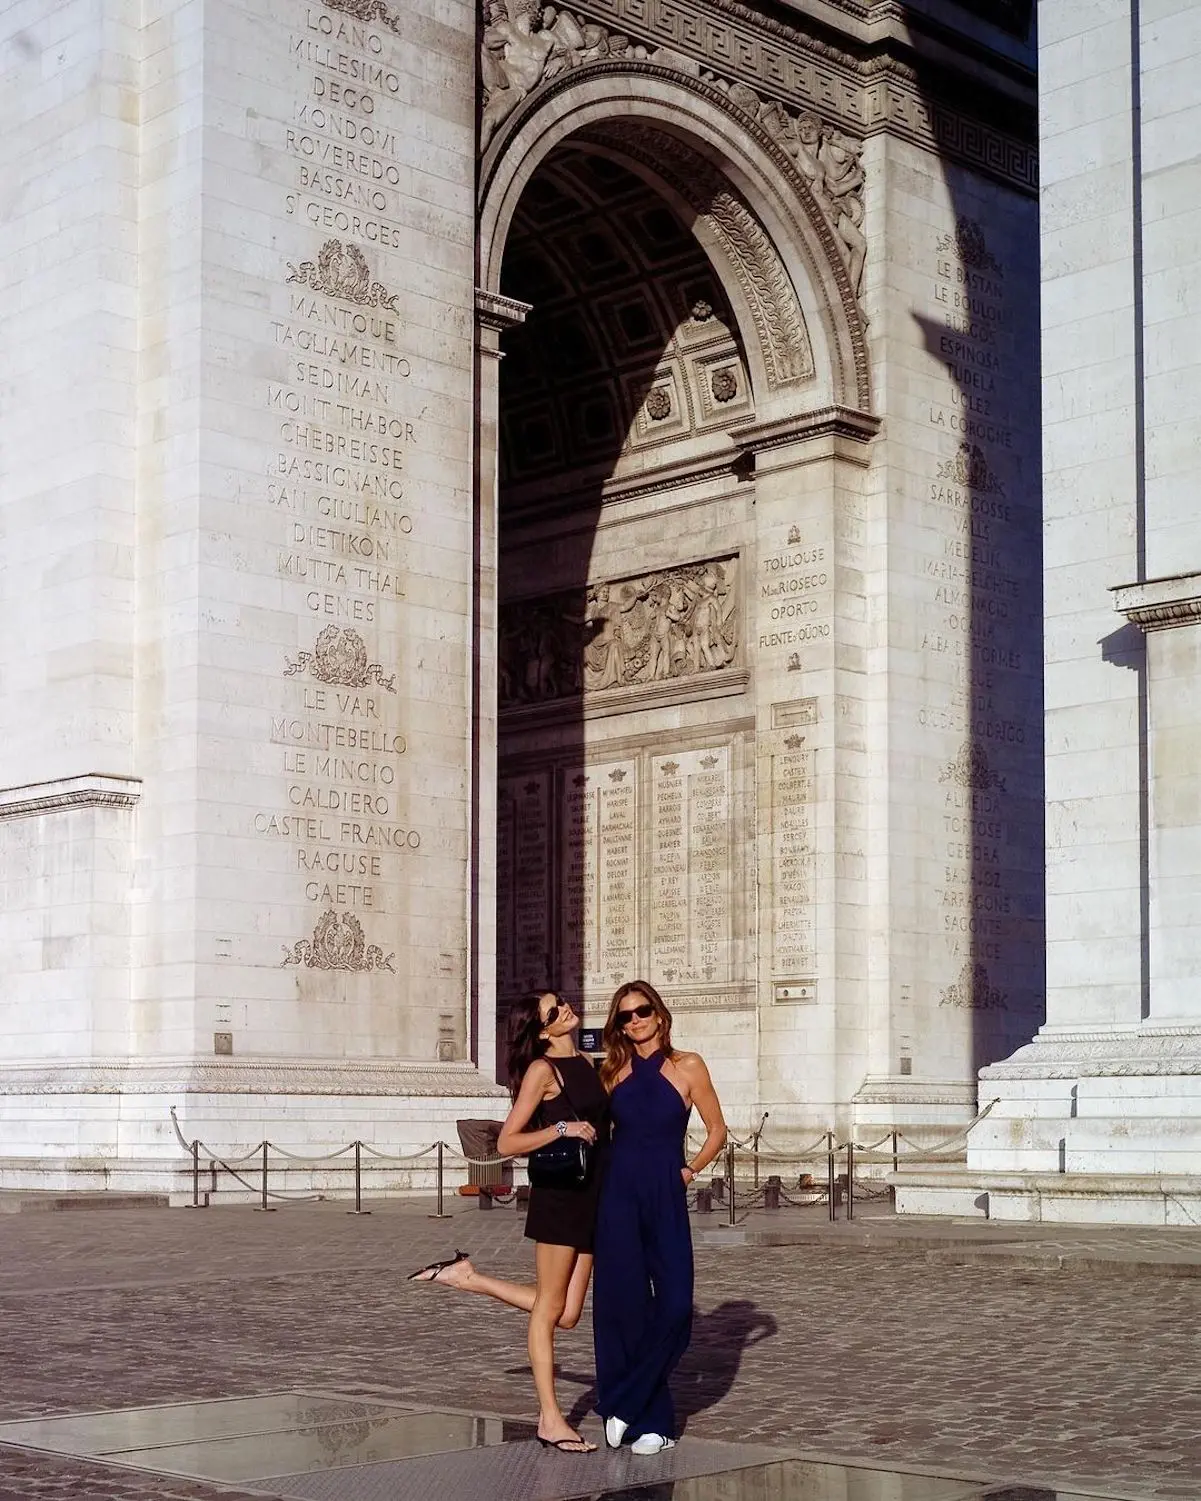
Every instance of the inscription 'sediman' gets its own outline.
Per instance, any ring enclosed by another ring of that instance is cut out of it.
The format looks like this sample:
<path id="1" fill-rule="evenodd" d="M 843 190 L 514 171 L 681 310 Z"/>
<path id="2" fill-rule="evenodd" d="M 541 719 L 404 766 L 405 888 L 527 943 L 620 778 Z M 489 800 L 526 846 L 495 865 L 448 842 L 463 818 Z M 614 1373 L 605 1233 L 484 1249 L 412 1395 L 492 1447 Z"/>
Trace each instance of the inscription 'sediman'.
<path id="1" fill-rule="evenodd" d="M 290 262 L 287 283 L 299 283 L 318 293 L 368 307 L 380 307 L 399 313 L 396 294 L 388 293 L 382 283 L 373 279 L 364 253 L 358 246 L 331 237 L 322 244 L 316 261 L 303 261 L 299 267 Z"/>
<path id="2" fill-rule="evenodd" d="M 513 603 L 501 610 L 500 695 L 502 706 L 541 702 L 583 692 L 598 692 L 697 675 L 730 667 L 737 657 L 737 558 L 728 558 L 686 565 L 588 587 L 582 594 L 577 591 Z"/>
<path id="3" fill-rule="evenodd" d="M 941 992 L 939 1005 L 972 1010 L 1008 1010 L 1007 994 L 998 987 L 990 983 L 987 971 L 983 964 L 968 962 L 964 963 L 955 982 Z"/>
<path id="4" fill-rule="evenodd" d="M 327 909 L 317 921 L 311 940 L 303 939 L 290 948 L 284 945 L 285 958 L 279 967 L 298 965 L 313 969 L 361 972 L 384 970 L 394 973 L 394 952 L 385 955 L 379 945 L 367 944 L 361 923 L 353 914 Z"/>
<path id="5" fill-rule="evenodd" d="M 375 684 L 395 694 L 395 674 L 385 678 L 381 663 L 368 663 L 368 653 L 362 637 L 354 629 L 328 625 L 319 633 L 313 653 L 301 651 L 295 661 L 288 659 L 284 675 L 289 677 L 305 673 L 326 684 L 347 687 L 364 687 Z"/>

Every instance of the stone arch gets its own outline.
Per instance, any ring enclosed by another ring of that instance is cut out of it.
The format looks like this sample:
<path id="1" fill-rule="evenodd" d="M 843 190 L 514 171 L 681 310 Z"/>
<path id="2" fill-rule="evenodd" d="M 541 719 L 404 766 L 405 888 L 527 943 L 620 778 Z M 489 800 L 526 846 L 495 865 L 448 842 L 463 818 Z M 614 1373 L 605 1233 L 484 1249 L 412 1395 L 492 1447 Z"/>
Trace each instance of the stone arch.
<path id="1" fill-rule="evenodd" d="M 810 379 L 804 406 L 871 410 L 871 386 L 865 323 L 836 234 L 807 180 L 773 136 L 711 83 L 649 61 L 588 63 L 542 84 L 512 113 L 490 142 L 481 166 L 478 282 L 482 290 L 497 294 L 507 231 L 524 188 L 548 153 L 572 136 L 631 163 L 674 203 L 690 210 L 695 232 L 709 253 L 730 272 L 729 286 L 748 349 L 760 350 L 751 378 L 758 384 L 757 408 L 764 417 L 773 410 L 772 390 Z"/>

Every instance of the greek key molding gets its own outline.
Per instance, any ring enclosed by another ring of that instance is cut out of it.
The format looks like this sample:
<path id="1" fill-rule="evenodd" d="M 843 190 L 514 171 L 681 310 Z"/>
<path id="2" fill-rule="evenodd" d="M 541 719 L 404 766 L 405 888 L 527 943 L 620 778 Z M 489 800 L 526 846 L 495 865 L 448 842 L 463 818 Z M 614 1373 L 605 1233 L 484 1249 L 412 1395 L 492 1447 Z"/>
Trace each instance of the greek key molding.
<path id="1" fill-rule="evenodd" d="M 1032 197 L 1037 191 L 1037 152 L 1033 77 L 1029 77 L 1030 105 L 1022 108 L 1022 132 L 1003 130 L 925 92 L 930 82 L 897 54 L 856 45 L 849 37 L 841 47 L 804 34 L 802 18 L 792 27 L 730 0 L 696 0 L 686 5 L 676 0 L 590 0 L 576 8 L 579 17 L 620 32 L 627 42 L 636 39 L 657 63 L 666 63 L 675 52 L 677 64 L 706 67 L 729 75 L 772 98 L 818 114 L 840 128 L 862 137 L 889 130 L 924 149 L 949 156 Z M 840 7 L 857 20 L 867 18 L 869 8 L 843 2 Z"/>
<path id="2" fill-rule="evenodd" d="M 1144 633 L 1193 625 L 1201 621 L 1201 572 L 1114 587 L 1112 591 L 1115 609 Z"/>
<path id="3" fill-rule="evenodd" d="M 137 804 L 142 792 L 142 779 L 104 774 L 90 773 L 75 777 L 0 789 L 0 820 L 68 811 L 88 807 L 132 808 Z"/>

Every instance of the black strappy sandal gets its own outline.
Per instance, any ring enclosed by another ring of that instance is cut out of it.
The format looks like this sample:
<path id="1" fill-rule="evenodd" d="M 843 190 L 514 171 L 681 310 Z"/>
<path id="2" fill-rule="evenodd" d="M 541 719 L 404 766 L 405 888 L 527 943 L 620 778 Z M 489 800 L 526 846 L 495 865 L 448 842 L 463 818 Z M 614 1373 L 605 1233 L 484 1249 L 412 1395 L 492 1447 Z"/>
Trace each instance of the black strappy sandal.
<path id="1" fill-rule="evenodd" d="M 406 1280 L 420 1280 L 434 1282 L 441 1271 L 462 1261 L 467 1259 L 467 1253 L 456 1251 L 453 1257 L 428 1264 L 417 1271 L 407 1276 Z"/>
<path id="2" fill-rule="evenodd" d="M 536 1433 L 537 1440 L 543 1448 L 550 1448 L 562 1453 L 577 1454 L 589 1454 L 597 1452 L 597 1446 L 582 1438 L 565 1438 L 558 1441 L 547 1439 Z"/>

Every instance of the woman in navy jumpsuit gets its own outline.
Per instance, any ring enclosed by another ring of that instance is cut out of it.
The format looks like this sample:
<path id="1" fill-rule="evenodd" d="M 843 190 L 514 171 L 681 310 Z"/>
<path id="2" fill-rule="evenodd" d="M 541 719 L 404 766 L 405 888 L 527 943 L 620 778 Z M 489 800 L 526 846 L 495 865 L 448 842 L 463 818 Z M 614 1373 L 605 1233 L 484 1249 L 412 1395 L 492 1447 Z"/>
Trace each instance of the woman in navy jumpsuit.
<path id="1" fill-rule="evenodd" d="M 687 1185 L 720 1151 L 727 1135 L 721 1108 L 702 1058 L 672 1048 L 670 1013 L 655 988 L 639 980 L 618 988 L 604 1033 L 606 1056 L 600 1077 L 611 1093 L 612 1139 L 600 1201 L 595 1244 L 594 1325 L 599 1405 L 608 1444 L 615 1448 L 629 1437 L 637 1454 L 654 1454 L 674 1444 L 676 1423 L 667 1381 L 689 1343 L 692 1316 L 693 1258 L 686 1195 Z M 685 1159 L 685 1131 L 694 1104 L 707 1129 L 706 1141 L 690 1163 Z"/>

